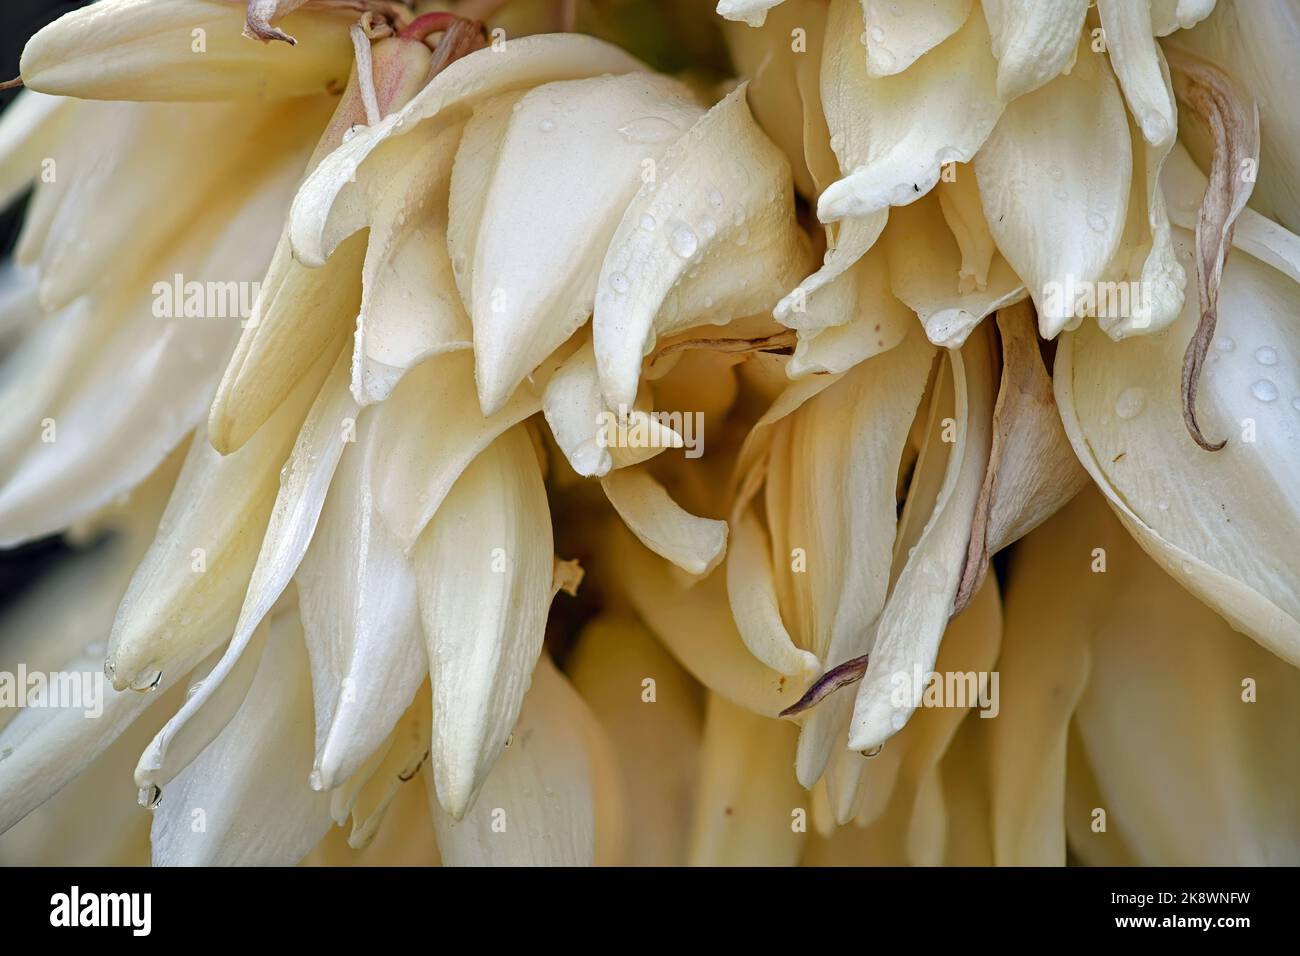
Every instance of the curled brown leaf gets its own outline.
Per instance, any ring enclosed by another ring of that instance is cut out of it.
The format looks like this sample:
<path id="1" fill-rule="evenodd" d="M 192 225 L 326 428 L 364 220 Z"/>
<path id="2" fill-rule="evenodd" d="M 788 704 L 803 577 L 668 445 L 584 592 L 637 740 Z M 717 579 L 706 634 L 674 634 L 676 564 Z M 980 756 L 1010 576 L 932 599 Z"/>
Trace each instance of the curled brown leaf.
<path id="1" fill-rule="evenodd" d="M 1204 437 L 1196 418 L 1196 400 L 1201 372 L 1217 321 L 1217 297 L 1224 264 L 1231 245 L 1233 224 L 1251 195 L 1259 156 L 1259 121 L 1257 104 L 1240 90 L 1222 70 L 1205 60 L 1171 46 L 1164 47 L 1176 98 L 1182 107 L 1210 133 L 1213 151 L 1209 181 L 1198 217 L 1195 233 L 1196 256 L 1201 313 L 1198 324 L 1185 353 L 1181 386 L 1184 423 L 1194 441 L 1204 450 L 1217 451 L 1226 445 L 1226 439 L 1214 444 Z"/>

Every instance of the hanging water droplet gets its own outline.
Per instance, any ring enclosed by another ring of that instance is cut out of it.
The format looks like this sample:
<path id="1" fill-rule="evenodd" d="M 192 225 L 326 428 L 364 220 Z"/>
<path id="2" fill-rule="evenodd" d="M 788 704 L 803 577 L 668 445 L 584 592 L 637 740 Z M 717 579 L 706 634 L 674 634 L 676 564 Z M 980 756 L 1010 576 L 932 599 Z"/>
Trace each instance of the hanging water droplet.
<path id="1" fill-rule="evenodd" d="M 613 272 L 609 277 L 609 282 L 610 286 L 616 293 L 621 294 L 625 293 L 629 287 L 629 280 L 625 273 L 621 272 Z"/>
<path id="2" fill-rule="evenodd" d="M 1224 352 L 1232 352 L 1235 348 L 1235 342 L 1232 338 L 1225 336 L 1216 337 L 1215 343 L 1218 350 Z"/>
<path id="3" fill-rule="evenodd" d="M 649 144 L 663 142 L 676 137 L 679 132 L 677 127 L 667 120 L 660 117 L 649 116 L 637 119 L 620 128 L 618 132 L 629 142 L 641 144 Z"/>
<path id="4" fill-rule="evenodd" d="M 873 26 L 870 31 L 870 38 L 872 42 L 879 43 L 883 42 L 886 36 L 884 30 L 878 26 Z"/>
<path id="5" fill-rule="evenodd" d="M 670 239 L 670 245 L 675 254 L 683 258 L 689 258 L 695 254 L 698 248 L 698 238 L 695 233 L 690 227 L 683 225 L 674 230 Z"/>
<path id="6" fill-rule="evenodd" d="M 1259 364 L 1266 366 L 1271 366 L 1276 365 L 1278 358 L 1277 352 L 1271 347 L 1264 346 L 1256 350 L 1254 357 Z"/>
<path id="7" fill-rule="evenodd" d="M 1252 394 L 1258 401 L 1269 403 L 1275 401 L 1278 396 L 1278 392 L 1275 385 L 1271 380 L 1265 379 L 1261 379 L 1252 384 L 1251 389 Z"/>
<path id="8" fill-rule="evenodd" d="M 1131 420 L 1141 413 L 1145 407 L 1146 401 L 1145 391 L 1139 387 L 1131 387 L 1124 390 L 1117 399 L 1114 411 L 1121 420 Z"/>
<path id="9" fill-rule="evenodd" d="M 138 794 L 138 804 L 148 810 L 155 810 L 160 805 L 162 793 L 161 788 L 156 785 L 152 785 L 148 787 L 140 788 Z"/>

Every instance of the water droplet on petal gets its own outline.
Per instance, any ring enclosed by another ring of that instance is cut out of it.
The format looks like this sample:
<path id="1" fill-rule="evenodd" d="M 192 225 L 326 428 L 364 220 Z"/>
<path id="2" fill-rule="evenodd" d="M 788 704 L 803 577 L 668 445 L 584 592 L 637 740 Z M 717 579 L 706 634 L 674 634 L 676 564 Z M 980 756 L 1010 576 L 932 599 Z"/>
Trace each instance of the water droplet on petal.
<path id="1" fill-rule="evenodd" d="M 625 273 L 621 272 L 614 272 L 609 277 L 609 283 L 611 287 L 616 293 L 621 294 L 625 293 L 629 287 L 629 280 Z"/>
<path id="2" fill-rule="evenodd" d="M 633 143 L 648 144 L 663 142 L 675 138 L 680 134 L 676 126 L 667 120 L 660 117 L 649 116 L 637 119 L 622 127 L 618 131 L 626 140 Z"/>
<path id="3" fill-rule="evenodd" d="M 1115 407 L 1115 413 L 1121 420 L 1131 420 L 1141 413 L 1145 407 L 1146 401 L 1145 391 L 1139 387 L 1131 387 L 1124 390 L 1117 399 Z"/>
<path id="4" fill-rule="evenodd" d="M 160 805 L 162 793 L 161 788 L 155 785 L 139 789 L 138 800 L 139 805 L 149 810 L 155 810 Z"/>
<path id="5" fill-rule="evenodd" d="M 1224 352 L 1232 352 L 1235 348 L 1235 342 L 1232 338 L 1225 336 L 1216 337 L 1215 345 L 1218 350 Z"/>
<path id="6" fill-rule="evenodd" d="M 1108 225 L 1108 221 L 1106 217 L 1097 212 L 1090 212 L 1087 216 L 1087 223 L 1090 228 L 1097 232 L 1104 232 Z"/>
<path id="7" fill-rule="evenodd" d="M 710 190 L 707 196 L 708 203 L 715 208 L 721 208 L 723 204 L 723 196 L 718 190 Z"/>
<path id="8" fill-rule="evenodd" d="M 1259 364 L 1266 366 L 1272 366 L 1277 364 L 1278 358 L 1277 352 L 1273 348 L 1265 346 L 1256 350 L 1254 357 Z"/>
<path id="9" fill-rule="evenodd" d="M 539 130 L 543 132 L 550 132 L 555 128 L 555 124 L 553 120 L 549 119 L 543 119 L 539 124 Z"/>
<path id="10" fill-rule="evenodd" d="M 698 238 L 695 233 L 690 227 L 683 225 L 674 230 L 670 239 L 670 244 L 673 251 L 682 258 L 689 258 L 694 255 L 698 248 Z"/>
<path id="11" fill-rule="evenodd" d="M 657 225 L 656 220 L 649 214 L 643 214 L 640 218 L 639 225 L 642 230 L 649 232 L 653 232 Z"/>
<path id="12" fill-rule="evenodd" d="M 1252 384 L 1251 389 L 1251 394 L 1258 400 L 1262 402 L 1270 403 L 1276 400 L 1278 396 L 1278 392 L 1274 383 L 1267 379 L 1261 379 Z"/>

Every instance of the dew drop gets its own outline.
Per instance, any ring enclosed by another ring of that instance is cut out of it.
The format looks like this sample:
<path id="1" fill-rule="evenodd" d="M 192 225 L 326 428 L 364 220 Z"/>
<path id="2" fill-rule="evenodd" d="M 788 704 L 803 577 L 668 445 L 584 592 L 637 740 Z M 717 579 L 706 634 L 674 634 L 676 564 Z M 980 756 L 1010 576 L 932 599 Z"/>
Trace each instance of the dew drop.
<path id="1" fill-rule="evenodd" d="M 1261 365 L 1268 366 L 1277 365 L 1278 357 L 1277 353 L 1273 348 L 1265 346 L 1257 349 L 1254 355 L 1256 361 Z"/>
<path id="2" fill-rule="evenodd" d="M 652 232 L 656 229 L 657 223 L 653 216 L 649 214 L 644 214 L 640 217 L 639 224 L 640 228 L 647 232 Z"/>
<path id="3" fill-rule="evenodd" d="M 1232 352 L 1235 348 L 1235 342 L 1232 338 L 1225 336 L 1216 337 L 1215 344 L 1217 349 L 1222 352 Z"/>
<path id="4" fill-rule="evenodd" d="M 873 26 L 870 31 L 870 38 L 872 42 L 879 43 L 883 42 L 885 39 L 885 32 L 880 26 Z"/>
<path id="5" fill-rule="evenodd" d="M 723 204 L 723 196 L 718 190 L 711 190 L 707 195 L 707 199 L 710 205 L 715 208 L 721 208 Z"/>
<path id="6" fill-rule="evenodd" d="M 1146 401 L 1146 395 L 1143 389 L 1139 387 L 1131 387 L 1124 390 L 1119 396 L 1115 405 L 1115 414 L 1122 420 L 1131 420 L 1141 413 L 1145 407 Z"/>
<path id="7" fill-rule="evenodd" d="M 678 128 L 670 122 L 660 117 L 649 116 L 636 119 L 617 130 L 628 142 L 642 144 L 657 143 L 676 138 L 679 132 Z"/>
<path id="8" fill-rule="evenodd" d="M 539 124 L 539 130 L 543 132 L 550 132 L 555 128 L 555 124 L 553 120 L 549 119 L 543 119 Z"/>
<path id="9" fill-rule="evenodd" d="M 1251 394 L 1258 400 L 1262 402 L 1270 403 L 1276 400 L 1278 396 L 1278 392 L 1275 385 L 1271 380 L 1265 379 L 1261 379 L 1252 384 L 1251 389 Z"/>
<path id="10" fill-rule="evenodd" d="M 1108 227 L 1108 221 L 1106 217 L 1097 212 L 1090 212 L 1086 217 L 1088 226 L 1096 232 L 1102 232 Z"/>
<path id="11" fill-rule="evenodd" d="M 717 226 L 711 219 L 705 218 L 700 225 L 701 231 L 706 239 L 710 239 L 717 234 Z"/>
<path id="12" fill-rule="evenodd" d="M 616 293 L 621 294 L 625 293 L 629 287 L 629 280 L 625 273 L 621 272 L 613 272 L 609 278 L 609 283 L 611 287 Z"/>
<path id="13" fill-rule="evenodd" d="M 671 248 L 677 255 L 683 258 L 689 258 L 695 254 L 698 248 L 698 239 L 694 231 L 687 226 L 683 225 L 674 230 L 670 239 Z"/>
<path id="14" fill-rule="evenodd" d="M 138 801 L 139 805 L 149 810 L 155 810 L 160 805 L 162 794 L 161 788 L 156 785 L 152 785 L 148 787 L 140 788 L 138 794 Z"/>

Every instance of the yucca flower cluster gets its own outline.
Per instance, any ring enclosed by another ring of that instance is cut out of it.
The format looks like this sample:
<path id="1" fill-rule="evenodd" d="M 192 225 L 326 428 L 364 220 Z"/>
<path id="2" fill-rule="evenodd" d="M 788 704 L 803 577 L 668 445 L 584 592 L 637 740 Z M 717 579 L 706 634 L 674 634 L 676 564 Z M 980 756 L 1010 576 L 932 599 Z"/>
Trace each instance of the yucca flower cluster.
<path id="1" fill-rule="evenodd" d="M 28 198 L 22 234 L 0 281 L 0 542 L 6 549 L 61 534 L 74 550 L 0 615 L 0 859 L 8 863 L 610 865 L 1297 863 L 1300 859 L 1300 672 L 1300 218 L 1299 5 L 1286 0 L 727 0 L 715 4 L 525 0 L 98 0 L 32 36 L 21 59 L 22 94 L 0 117 L 0 201 Z"/>

